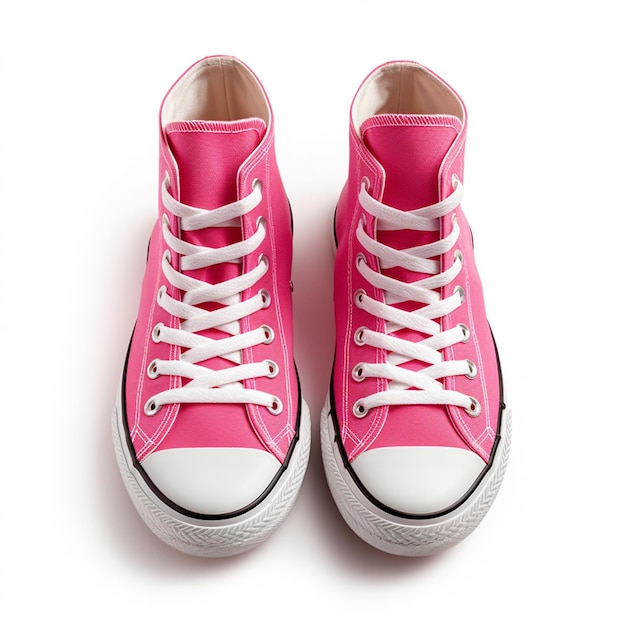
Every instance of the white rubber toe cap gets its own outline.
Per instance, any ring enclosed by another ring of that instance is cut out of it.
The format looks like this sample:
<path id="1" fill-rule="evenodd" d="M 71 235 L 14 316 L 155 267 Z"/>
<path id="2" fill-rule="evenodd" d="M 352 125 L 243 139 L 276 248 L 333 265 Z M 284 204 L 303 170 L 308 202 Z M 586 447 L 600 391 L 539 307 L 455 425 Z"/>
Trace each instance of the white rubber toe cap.
<path id="1" fill-rule="evenodd" d="M 281 467 L 279 461 L 271 454 L 262 450 L 238 448 L 186 448 L 162 450 L 151 454 L 142 462 L 142 466 L 154 484 L 167 498 L 180 507 L 194 513 L 205 515 L 221 515 L 231 513 L 249 506 L 265 491 Z"/>
<path id="2" fill-rule="evenodd" d="M 479 456 L 470 451 L 457 448 L 443 447 L 388 447 L 366 451 L 353 461 L 352 467 L 366 490 L 381 503 L 396 511 L 412 515 L 428 515 L 445 510 L 460 500 L 468 491 L 487 465 Z"/>

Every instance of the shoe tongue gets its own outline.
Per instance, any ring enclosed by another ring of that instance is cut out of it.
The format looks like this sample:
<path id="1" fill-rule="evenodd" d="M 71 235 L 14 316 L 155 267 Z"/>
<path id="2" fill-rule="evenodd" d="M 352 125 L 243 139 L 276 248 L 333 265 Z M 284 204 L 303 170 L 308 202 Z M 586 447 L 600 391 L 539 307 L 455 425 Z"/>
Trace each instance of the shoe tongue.
<path id="1" fill-rule="evenodd" d="M 385 114 L 368 118 L 362 125 L 360 130 L 365 144 L 386 172 L 386 181 L 382 202 L 399 210 L 412 210 L 439 202 L 439 170 L 448 151 L 461 130 L 461 121 L 454 116 L 445 115 Z"/>
<path id="2" fill-rule="evenodd" d="M 265 121 L 256 118 L 234 121 L 181 121 L 169 123 L 165 128 L 167 139 L 179 168 L 180 190 L 180 201 L 185 204 L 204 209 L 213 209 L 237 200 L 237 174 L 241 165 L 260 143 L 266 131 Z"/>
<path id="3" fill-rule="evenodd" d="M 385 171 L 386 176 L 382 202 L 396 209 L 406 211 L 417 209 L 439 202 L 439 173 L 442 162 L 461 129 L 461 122 L 457 117 L 446 115 L 384 114 L 368 118 L 361 126 L 363 141 Z M 439 232 L 399 230 L 378 232 L 378 240 L 398 250 L 431 243 L 439 238 Z M 388 274 L 400 280 L 411 282 L 424 277 L 400 268 L 390 268 Z"/>
<path id="4" fill-rule="evenodd" d="M 239 168 L 260 143 L 266 131 L 265 121 L 256 118 L 233 121 L 175 121 L 166 125 L 165 134 L 179 169 L 180 202 L 197 208 L 211 210 L 236 201 L 238 197 L 237 185 Z M 184 241 L 195 245 L 214 248 L 220 248 L 242 241 L 242 228 L 236 225 L 226 225 L 195 230 L 183 230 L 180 235 Z M 213 284 L 220 283 L 236 277 L 241 273 L 241 265 L 237 262 L 229 262 L 183 272 L 198 280 Z M 220 306 L 213 302 L 202 306 L 210 310 Z M 217 337 L 217 331 L 210 331 L 208 335 Z"/>

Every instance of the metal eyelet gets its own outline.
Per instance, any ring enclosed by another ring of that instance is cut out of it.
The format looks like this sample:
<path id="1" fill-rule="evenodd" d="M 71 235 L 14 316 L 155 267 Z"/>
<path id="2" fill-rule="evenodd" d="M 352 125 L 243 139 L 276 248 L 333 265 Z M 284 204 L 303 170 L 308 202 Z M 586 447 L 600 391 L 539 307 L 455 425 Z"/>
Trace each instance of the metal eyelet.
<path id="1" fill-rule="evenodd" d="M 362 382 L 365 378 L 363 368 L 364 364 L 363 363 L 359 363 L 353 368 L 352 373 L 352 379 L 358 382 Z"/>
<path id="2" fill-rule="evenodd" d="M 363 335 L 365 330 L 368 328 L 364 327 L 359 327 L 361 328 L 358 328 L 354 335 L 354 341 L 356 345 L 361 346 L 365 345 L 364 339 Z"/>
<path id="3" fill-rule="evenodd" d="M 265 338 L 263 342 L 265 344 L 269 344 L 273 341 L 275 336 L 274 332 L 272 328 L 266 325 L 264 325 L 260 327 L 263 330 Z"/>
<path id="4" fill-rule="evenodd" d="M 146 403 L 144 407 L 144 413 L 148 416 L 153 416 L 160 410 L 162 405 L 157 404 L 154 399 L 149 399 Z"/>
<path id="5" fill-rule="evenodd" d="M 161 286 L 158 291 L 157 296 L 157 301 L 160 305 L 161 304 L 165 295 L 167 294 L 167 290 L 165 286 Z"/>
<path id="6" fill-rule="evenodd" d="M 453 291 L 453 295 L 458 293 L 460 298 L 460 302 L 463 303 L 465 299 L 465 290 L 460 286 L 456 286 Z"/>
<path id="7" fill-rule="evenodd" d="M 358 418 L 362 418 L 366 416 L 368 412 L 368 411 L 360 399 L 359 401 L 358 401 L 354 404 L 353 409 L 353 414 Z"/>
<path id="8" fill-rule="evenodd" d="M 470 407 L 465 409 L 466 413 L 471 417 L 476 417 L 480 414 L 481 410 L 481 406 L 477 399 L 473 397 L 470 397 Z"/>
<path id="9" fill-rule="evenodd" d="M 160 339 L 162 328 L 164 328 L 164 324 L 163 323 L 160 323 L 156 324 L 152 331 L 152 339 L 155 343 L 159 343 L 161 339 Z"/>
<path id="10" fill-rule="evenodd" d="M 355 291 L 354 298 L 354 304 L 359 308 L 363 308 L 359 305 L 362 305 L 363 301 L 364 298 L 366 294 L 365 290 L 361 289 L 359 289 Z"/>
<path id="11" fill-rule="evenodd" d="M 278 366 L 274 361 L 270 360 L 266 360 L 266 363 L 268 367 L 268 374 L 266 374 L 267 379 L 268 378 L 274 378 L 278 375 L 279 371 L 279 367 Z"/>
<path id="12" fill-rule="evenodd" d="M 454 255 L 454 261 L 457 262 L 457 261 L 461 263 L 462 266 L 463 260 L 463 254 L 461 250 L 455 250 Z"/>
<path id="13" fill-rule="evenodd" d="M 271 302 L 271 297 L 269 292 L 265 289 L 261 289 L 259 292 L 260 297 L 261 295 L 262 305 L 262 309 L 266 309 L 270 306 Z"/>
<path id="14" fill-rule="evenodd" d="M 357 267 L 358 268 L 361 263 L 367 265 L 367 260 L 364 254 L 362 253 L 358 253 L 355 258 L 355 263 Z"/>
<path id="15" fill-rule="evenodd" d="M 257 178 L 254 178 L 251 185 L 251 189 L 254 190 L 257 186 L 259 187 L 261 192 L 262 192 L 263 188 L 263 184 L 261 180 Z"/>
<path id="16" fill-rule="evenodd" d="M 269 258 L 264 254 L 260 254 L 258 258 L 258 265 L 265 264 L 266 268 L 268 268 L 268 270 L 270 265 Z"/>
<path id="17" fill-rule="evenodd" d="M 368 191 L 370 187 L 371 184 L 369 179 L 367 176 L 363 176 L 361 180 L 361 188 L 363 188 L 364 187 L 366 191 Z"/>
<path id="18" fill-rule="evenodd" d="M 469 359 L 466 360 L 468 367 L 469 370 L 466 376 L 468 379 L 472 379 L 476 378 L 478 372 L 477 367 L 474 362 Z"/>
<path id="19" fill-rule="evenodd" d="M 451 179 L 451 181 L 453 188 L 456 188 L 459 183 L 461 182 L 459 176 L 456 174 L 452 174 Z"/>
<path id="20" fill-rule="evenodd" d="M 463 336 L 462 341 L 463 343 L 467 343 L 469 340 L 471 336 L 471 332 L 469 328 L 469 327 L 464 324 L 461 323 L 456 326 L 462 331 Z"/>
<path id="21" fill-rule="evenodd" d="M 158 370 L 158 359 L 155 359 L 148 365 L 147 370 L 147 376 L 151 379 L 155 379 L 160 376 L 160 374 Z"/>
<path id="22" fill-rule="evenodd" d="M 275 395 L 272 399 L 272 403 L 271 405 L 267 407 L 269 412 L 273 415 L 277 415 L 281 413 L 283 409 L 283 404 L 281 400 L 277 397 Z"/>

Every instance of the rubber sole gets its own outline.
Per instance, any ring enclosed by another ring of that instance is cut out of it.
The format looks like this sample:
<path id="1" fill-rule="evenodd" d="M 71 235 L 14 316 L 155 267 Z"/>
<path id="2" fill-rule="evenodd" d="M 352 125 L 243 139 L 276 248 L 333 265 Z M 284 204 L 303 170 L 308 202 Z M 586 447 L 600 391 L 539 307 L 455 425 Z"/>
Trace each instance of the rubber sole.
<path id="1" fill-rule="evenodd" d="M 306 403 L 302 400 L 299 440 L 296 444 L 288 466 L 272 490 L 259 505 L 239 516 L 221 520 L 201 520 L 185 516 L 169 507 L 151 490 L 133 464 L 133 456 L 128 447 L 124 429 L 121 397 L 118 392 L 118 400 L 112 416 L 112 436 L 118 464 L 124 484 L 137 511 L 151 531 L 165 543 L 174 548 L 187 554 L 204 557 L 222 557 L 235 555 L 246 551 L 265 541 L 284 521 L 295 502 L 303 481 L 310 453 L 311 431 L 310 415 Z"/>
<path id="2" fill-rule="evenodd" d="M 348 526 L 362 539 L 375 548 L 391 554 L 403 556 L 428 556 L 453 546 L 467 537 L 482 521 L 495 499 L 506 470 L 511 442 L 511 414 L 508 408 L 503 410 L 501 429 L 502 435 L 492 465 L 469 497 L 455 509 L 444 515 L 427 519 L 408 519 L 395 516 L 377 507 L 361 491 L 345 467 L 337 443 L 337 439 L 331 415 L 330 402 L 328 396 L 321 416 L 320 429 L 322 456 L 327 481 L 334 500 Z"/>

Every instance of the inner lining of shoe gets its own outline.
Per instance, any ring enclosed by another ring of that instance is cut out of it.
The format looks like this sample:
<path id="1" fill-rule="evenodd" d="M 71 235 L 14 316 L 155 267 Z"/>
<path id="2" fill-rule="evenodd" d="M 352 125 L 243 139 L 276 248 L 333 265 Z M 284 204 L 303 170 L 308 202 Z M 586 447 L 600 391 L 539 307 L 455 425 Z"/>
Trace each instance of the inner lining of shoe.
<path id="1" fill-rule="evenodd" d="M 382 114 L 443 115 L 452 115 L 464 121 L 463 108 L 459 100 L 449 87 L 423 67 L 413 64 L 396 63 L 392 65 L 382 67 L 366 81 L 355 101 L 353 109 L 353 123 L 358 130 L 365 120 L 375 115 Z"/>
<path id="2" fill-rule="evenodd" d="M 182 78 L 171 91 L 163 106 L 162 115 L 162 122 L 164 126 L 173 121 L 194 120 L 231 121 L 255 117 L 263 119 L 269 125 L 269 106 L 257 80 L 245 66 L 236 59 L 210 58 L 197 66 L 194 71 Z"/>

